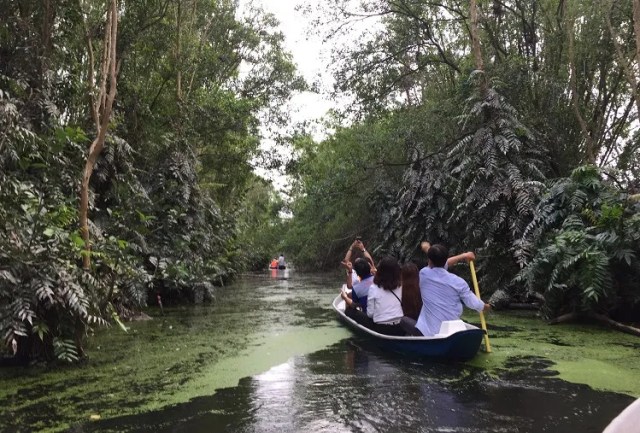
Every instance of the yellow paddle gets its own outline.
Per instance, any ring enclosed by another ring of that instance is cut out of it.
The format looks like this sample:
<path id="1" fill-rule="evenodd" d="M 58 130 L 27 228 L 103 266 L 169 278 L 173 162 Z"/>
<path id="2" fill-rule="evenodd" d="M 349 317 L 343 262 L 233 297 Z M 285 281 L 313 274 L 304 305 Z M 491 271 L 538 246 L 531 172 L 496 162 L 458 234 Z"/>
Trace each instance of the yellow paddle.
<path id="1" fill-rule="evenodd" d="M 481 327 L 484 331 L 485 351 L 490 354 L 491 348 L 487 331 L 486 323 L 483 312 L 481 310 L 478 315 L 480 315 Z M 469 263 L 471 274 L 473 284 L 475 293 L 479 300 L 481 298 L 475 270 L 474 261 L 470 259 Z"/>

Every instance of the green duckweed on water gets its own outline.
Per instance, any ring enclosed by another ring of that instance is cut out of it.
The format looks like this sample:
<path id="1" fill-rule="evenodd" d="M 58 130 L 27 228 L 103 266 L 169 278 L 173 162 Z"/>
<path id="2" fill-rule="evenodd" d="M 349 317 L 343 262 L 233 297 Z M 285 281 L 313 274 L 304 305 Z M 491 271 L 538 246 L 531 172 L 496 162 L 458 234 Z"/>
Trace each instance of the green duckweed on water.
<path id="1" fill-rule="evenodd" d="M 531 313 L 497 312 L 486 315 L 492 353 L 488 354 L 483 352 L 484 344 L 479 355 L 468 364 L 480 367 L 495 375 L 504 371 L 510 360 L 526 357 L 544 358 L 552 362 L 550 369 L 558 373 L 556 377 L 570 382 L 585 384 L 599 390 L 617 392 L 640 398 L 640 358 L 637 353 L 640 348 L 640 337 L 626 334 L 597 325 L 588 323 L 549 325 Z M 477 315 L 465 313 L 464 319 L 471 322 L 478 321 Z"/>
<path id="2" fill-rule="evenodd" d="M 348 332 L 337 323 L 325 308 L 318 308 L 323 302 L 300 305 L 288 296 L 272 296 L 264 299 L 263 310 L 248 311 L 236 294 L 229 292 L 229 296 L 210 306 L 165 309 L 164 316 L 157 310 L 150 310 L 153 320 L 129 324 L 129 332 L 125 333 L 115 328 L 98 330 L 90 339 L 87 349 L 88 359 L 81 364 L 49 368 L 44 366 L 0 370 L 0 403 L 14 419 L 15 425 L 31 426 L 26 431 L 63 431 L 74 423 L 98 415 L 102 419 L 147 411 L 186 401 L 195 397 L 212 394 L 218 389 L 236 385 L 241 378 L 261 373 L 295 356 L 314 352 L 349 336 Z"/>
<path id="3" fill-rule="evenodd" d="M 213 395 L 218 389 L 236 386 L 240 379 L 267 371 L 295 356 L 313 353 L 351 336 L 350 332 L 336 321 L 330 305 L 336 291 L 329 286 L 318 285 L 301 297 L 290 288 L 247 286 L 227 291 L 214 305 L 166 309 L 163 316 L 156 310 L 149 311 L 154 320 L 132 323 L 127 334 L 114 328 L 100 330 L 88 340 L 88 360 L 75 366 L 0 369 L 0 402 L 6 415 L 0 423 L 0 431 L 10 422 L 11 431 L 63 431 L 93 415 L 105 419 L 154 410 L 202 396 Z M 518 359 L 528 358 L 546 361 L 550 375 L 570 382 L 586 384 L 594 388 L 640 397 L 640 359 L 637 355 L 640 344 L 640 338 L 588 324 L 569 324 L 549 326 L 531 314 L 496 312 L 487 316 L 493 353 L 481 353 L 467 365 L 478 367 L 497 377 L 518 369 Z M 260 308 L 247 308 L 248 289 Z M 478 321 L 477 315 L 469 313 L 464 318 L 473 323 Z"/>

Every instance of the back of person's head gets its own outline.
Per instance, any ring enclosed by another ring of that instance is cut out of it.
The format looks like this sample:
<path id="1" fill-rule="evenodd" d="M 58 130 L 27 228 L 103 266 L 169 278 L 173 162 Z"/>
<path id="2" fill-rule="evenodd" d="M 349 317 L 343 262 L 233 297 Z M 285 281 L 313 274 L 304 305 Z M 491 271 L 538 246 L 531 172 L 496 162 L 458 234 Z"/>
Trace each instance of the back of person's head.
<path id="1" fill-rule="evenodd" d="M 371 267 L 368 261 L 362 258 L 358 258 L 354 261 L 353 265 L 353 269 L 356 273 L 361 279 L 369 276 L 371 272 Z"/>
<path id="2" fill-rule="evenodd" d="M 388 256 L 381 260 L 378 265 L 376 274 L 374 278 L 374 282 L 377 286 L 390 291 L 396 289 L 400 284 L 400 275 L 401 271 L 399 263 L 395 258 Z"/>
<path id="3" fill-rule="evenodd" d="M 414 283 L 418 284 L 419 278 L 419 273 L 418 268 L 416 264 L 412 262 L 408 262 L 401 266 L 401 280 L 403 287 L 407 283 L 411 284 Z"/>
<path id="4" fill-rule="evenodd" d="M 439 244 L 435 244 L 429 248 L 427 253 L 427 257 L 431 262 L 434 267 L 444 267 L 447 261 L 448 257 L 448 249 L 443 245 Z"/>
<path id="5" fill-rule="evenodd" d="M 402 293 L 401 304 L 405 315 L 415 319 L 419 316 L 422 305 L 422 299 L 419 284 L 419 275 L 418 266 L 412 262 L 406 262 L 401 269 L 401 277 Z"/>

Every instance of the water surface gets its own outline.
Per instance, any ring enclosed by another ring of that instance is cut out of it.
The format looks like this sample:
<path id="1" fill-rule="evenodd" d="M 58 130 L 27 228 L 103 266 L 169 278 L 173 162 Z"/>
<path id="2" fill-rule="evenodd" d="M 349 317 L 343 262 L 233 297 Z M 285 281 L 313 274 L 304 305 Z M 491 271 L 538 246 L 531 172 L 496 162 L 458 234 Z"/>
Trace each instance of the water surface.
<path id="1" fill-rule="evenodd" d="M 337 322 L 330 306 L 340 277 L 292 274 L 285 280 L 282 273 L 247 276 L 234 285 L 221 289 L 212 306 L 167 308 L 164 315 L 152 309 L 153 321 L 132 324 L 129 334 L 113 329 L 98 332 L 90 341 L 88 363 L 47 372 L 40 369 L 13 369 L 0 372 L 0 402 L 4 416 L 0 418 L 0 431 L 151 432 L 601 432 L 605 425 L 640 393 L 638 339 L 589 325 L 550 327 L 532 317 L 498 313 L 488 316 L 494 353 L 482 354 L 469 363 L 445 364 L 418 360 L 381 352 L 367 339 L 354 336 Z"/>

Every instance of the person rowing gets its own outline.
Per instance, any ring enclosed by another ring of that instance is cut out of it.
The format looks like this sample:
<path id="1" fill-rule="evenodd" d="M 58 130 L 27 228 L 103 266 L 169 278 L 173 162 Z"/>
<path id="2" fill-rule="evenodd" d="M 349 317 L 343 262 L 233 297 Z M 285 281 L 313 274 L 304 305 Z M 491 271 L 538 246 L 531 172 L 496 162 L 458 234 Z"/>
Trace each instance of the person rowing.
<path id="1" fill-rule="evenodd" d="M 465 280 L 454 274 L 450 273 L 447 269 L 461 261 L 470 261 L 475 259 L 475 253 L 469 252 L 448 258 L 448 250 L 445 246 L 438 244 L 431 246 L 429 242 L 421 242 L 421 248 L 427 255 L 427 261 L 428 265 L 420 270 L 419 277 L 420 292 L 422 297 L 423 305 L 414 330 L 413 335 L 420 335 L 429 336 L 437 334 L 440 330 L 440 326 L 443 321 L 458 320 L 463 312 L 463 305 L 477 311 L 487 311 L 491 308 L 489 304 L 482 301 L 473 293 Z"/>

